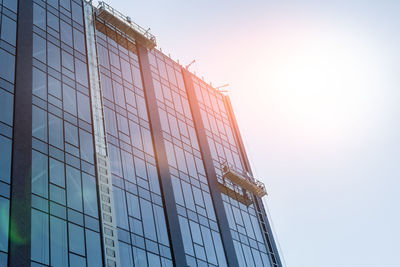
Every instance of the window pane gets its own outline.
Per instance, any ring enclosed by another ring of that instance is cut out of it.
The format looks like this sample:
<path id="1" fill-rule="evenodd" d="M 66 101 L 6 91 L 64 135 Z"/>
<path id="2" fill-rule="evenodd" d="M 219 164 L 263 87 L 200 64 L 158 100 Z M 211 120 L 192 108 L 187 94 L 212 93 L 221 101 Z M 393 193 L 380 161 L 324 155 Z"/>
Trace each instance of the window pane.
<path id="1" fill-rule="evenodd" d="M 67 200 L 68 206 L 72 208 L 82 212 L 82 197 L 81 182 L 80 171 L 71 167 L 67 166 L 66 170 L 67 186 Z"/>
<path id="2" fill-rule="evenodd" d="M 2 18 L 1 31 L 1 39 L 15 46 L 16 36 L 16 22 L 3 14 Z"/>
<path id="3" fill-rule="evenodd" d="M 127 230 L 129 229 L 128 225 L 128 221 L 127 210 L 126 205 L 125 192 L 119 188 L 113 187 L 114 198 L 116 211 L 117 222 L 117 226 Z"/>
<path id="4" fill-rule="evenodd" d="M 91 134 L 85 131 L 80 129 L 79 131 L 80 141 L 80 149 L 81 157 L 82 159 L 94 163 L 93 138 Z"/>
<path id="5" fill-rule="evenodd" d="M 66 9 L 66 10 L 70 11 L 70 4 L 71 0 L 60 0 L 60 5 Z"/>
<path id="6" fill-rule="evenodd" d="M 85 258 L 82 257 L 77 255 L 73 254 L 70 253 L 70 267 L 86 267 L 86 262 Z"/>
<path id="7" fill-rule="evenodd" d="M 122 177 L 122 173 L 121 160 L 119 150 L 118 148 L 112 145 L 109 145 L 109 156 L 110 160 L 111 170 L 113 173 L 118 175 Z"/>
<path id="8" fill-rule="evenodd" d="M 65 205 L 65 189 L 63 189 L 57 186 L 51 184 L 50 187 L 50 200 L 51 200 L 60 204 Z"/>
<path id="9" fill-rule="evenodd" d="M 61 82 L 58 80 L 50 76 L 48 76 L 48 92 L 54 96 L 60 99 L 61 99 Z"/>
<path id="10" fill-rule="evenodd" d="M 90 103 L 89 98 L 85 95 L 81 93 L 78 92 L 77 94 L 78 98 L 78 116 L 83 120 L 90 123 L 91 122 Z"/>
<path id="11" fill-rule="evenodd" d="M 12 144 L 11 140 L 0 135 L 0 180 L 5 182 L 10 183 L 11 165 L 11 158 Z"/>
<path id="12" fill-rule="evenodd" d="M 75 126 L 67 122 L 64 122 L 65 137 L 65 141 L 76 146 L 80 145 L 79 144 L 78 139 L 78 128 Z"/>
<path id="13" fill-rule="evenodd" d="M 207 257 L 207 258 L 210 263 L 217 264 L 217 259 L 215 254 L 214 247 L 211 236 L 210 230 L 207 228 L 203 226 L 201 226 L 201 229 L 202 235 L 204 239 L 204 245 Z M 261 266 L 263 265 L 259 265 L 257 266 Z"/>
<path id="14" fill-rule="evenodd" d="M 154 218 L 153 214 L 152 205 L 150 202 L 143 199 L 140 199 L 141 210 L 142 212 L 143 224 L 145 237 L 151 239 L 155 241 L 157 241 L 155 229 Z"/>
<path id="15" fill-rule="evenodd" d="M 50 181 L 55 184 L 62 187 L 65 187 L 65 178 L 64 165 L 63 163 L 51 158 L 50 159 Z"/>
<path id="16" fill-rule="evenodd" d="M 137 267 L 148 266 L 147 264 L 146 255 L 145 251 L 136 247 L 133 247 L 134 263 L 135 265 L 133 266 Z"/>
<path id="17" fill-rule="evenodd" d="M 46 27 L 46 14 L 44 9 L 40 6 L 34 3 L 33 6 L 33 24 L 42 29 L 45 29 Z M 9 0 L 11 1 L 13 0 Z M 17 2 L 16 0 L 15 2 Z"/>
<path id="18" fill-rule="evenodd" d="M 76 76 L 77 82 L 85 86 L 88 86 L 88 81 L 87 66 L 86 64 L 79 60 L 75 60 Z"/>
<path id="19" fill-rule="evenodd" d="M 84 212 L 87 214 L 96 218 L 98 217 L 97 198 L 96 183 L 95 178 L 91 176 L 84 173 L 82 173 L 83 192 L 84 202 Z"/>
<path id="20" fill-rule="evenodd" d="M 15 13 L 17 12 L 18 1 L 16 0 L 3 0 L 3 6 L 4 6 L 11 10 Z"/>
<path id="21" fill-rule="evenodd" d="M 85 54 L 86 51 L 85 46 L 85 42 L 84 35 L 79 31 L 74 28 L 73 30 L 74 40 L 74 45 L 75 49 L 83 54 Z"/>
<path id="22" fill-rule="evenodd" d="M 14 56 L 10 54 L 2 49 L 0 49 L 0 77 L 10 82 L 13 82 L 14 80 L 14 74 L 15 68 L 14 64 L 15 60 L 14 61 Z"/>
<path id="23" fill-rule="evenodd" d="M 2 197 L 0 197 L 0 211 L 1 215 L 0 228 L 0 251 L 4 251 L 7 252 L 8 250 L 8 242 L 9 222 L 9 200 Z"/>
<path id="24" fill-rule="evenodd" d="M 34 68 L 33 67 L 33 71 L 32 84 L 33 84 L 32 89 L 33 94 L 43 99 L 47 99 L 47 90 L 46 85 L 47 81 L 46 78 L 46 74 L 38 69 Z"/>
<path id="25" fill-rule="evenodd" d="M 118 83 L 113 81 L 112 83 L 113 85 L 114 95 L 116 104 L 117 104 L 122 107 L 125 107 L 125 98 L 123 89 L 122 85 Z"/>
<path id="26" fill-rule="evenodd" d="M 48 65 L 53 68 L 59 71 L 60 71 L 60 48 L 50 42 L 47 42 L 48 61 Z"/>
<path id="27" fill-rule="evenodd" d="M 34 151 L 32 151 L 32 193 L 34 193 L 46 198 L 48 197 L 48 160 L 47 156 L 41 153 Z"/>
<path id="28" fill-rule="evenodd" d="M 54 15 L 50 12 L 48 10 L 47 15 L 47 25 L 49 26 L 58 32 L 59 30 L 59 19 Z"/>
<path id="29" fill-rule="evenodd" d="M 122 150 L 121 152 L 122 158 L 123 170 L 125 179 L 129 180 L 130 181 L 135 181 L 135 172 L 133 163 L 132 156 L 131 154 L 126 152 Z"/>
<path id="30" fill-rule="evenodd" d="M 69 247 L 70 251 L 81 255 L 85 255 L 84 236 L 83 228 L 74 224 L 70 223 L 68 224 L 69 234 Z"/>
<path id="31" fill-rule="evenodd" d="M 74 71 L 74 59 L 72 55 L 62 50 L 62 66 L 72 71 Z"/>
<path id="32" fill-rule="evenodd" d="M 185 253 L 190 255 L 194 256 L 194 252 L 189 227 L 187 219 L 183 218 L 184 217 L 179 216 L 180 229 L 182 234 L 182 238 L 184 243 L 184 247 Z"/>
<path id="33" fill-rule="evenodd" d="M 47 140 L 47 112 L 35 106 L 32 106 L 32 135 L 37 138 L 41 140 L 46 142 Z"/>
<path id="34" fill-rule="evenodd" d="M 63 84 L 63 97 L 64 109 L 70 113 L 76 116 L 76 92 L 74 89 L 67 85 Z"/>
<path id="35" fill-rule="evenodd" d="M 37 59 L 45 63 L 47 62 L 46 59 L 46 40 L 36 34 L 33 34 L 33 56 Z"/>
<path id="36" fill-rule="evenodd" d="M 86 237 L 87 259 L 88 267 L 99 267 L 103 266 L 102 261 L 101 243 L 99 234 L 95 232 L 88 230 L 86 230 Z M 122 264 L 121 266 L 132 266 L 132 264 L 130 265 L 126 265 Z"/>
<path id="37" fill-rule="evenodd" d="M 13 125 L 13 104 L 14 100 L 13 95 L 5 91 L 0 89 L 0 121 L 9 125 Z"/>
<path id="38" fill-rule="evenodd" d="M 60 27 L 61 31 L 61 38 L 62 42 L 66 43 L 67 44 L 72 47 L 72 30 L 71 26 L 62 20 L 61 21 Z"/>
<path id="39" fill-rule="evenodd" d="M 68 254 L 67 233 L 67 229 L 66 222 L 62 220 L 52 216 L 50 218 L 50 234 L 51 256 L 51 262 L 52 266 L 63 267 L 68 267 Z"/>
<path id="40" fill-rule="evenodd" d="M 82 9 L 79 5 L 72 1 L 72 16 L 73 20 L 77 22 L 82 25 L 83 23 L 83 18 Z"/>
<path id="41" fill-rule="evenodd" d="M 39 211 L 32 209 L 31 220 L 31 259 L 39 262 L 45 264 L 49 264 L 49 226 L 48 215 Z"/>
<path id="42" fill-rule="evenodd" d="M 119 242 L 120 260 L 121 266 L 133 266 L 132 253 L 132 251 L 131 246 L 125 243 L 121 242 Z"/>
<path id="43" fill-rule="evenodd" d="M 167 229 L 164 215 L 165 216 L 163 208 L 159 206 L 155 205 L 153 205 L 155 213 L 156 221 L 156 226 L 158 238 L 158 241 L 162 244 L 169 246 L 169 242 Z"/>
<path id="44" fill-rule="evenodd" d="M 63 133 L 63 129 L 62 120 L 59 118 L 53 115 L 49 114 L 49 143 L 61 149 L 63 149 L 64 140 Z"/>

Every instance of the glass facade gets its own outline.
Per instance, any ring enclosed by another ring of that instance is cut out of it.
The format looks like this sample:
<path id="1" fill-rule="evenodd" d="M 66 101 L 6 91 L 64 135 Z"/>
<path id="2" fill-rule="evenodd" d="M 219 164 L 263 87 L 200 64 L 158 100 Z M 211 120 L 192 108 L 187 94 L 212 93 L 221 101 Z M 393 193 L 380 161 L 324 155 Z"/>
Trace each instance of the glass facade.
<path id="1" fill-rule="evenodd" d="M 181 70 L 182 67 L 158 51 L 154 50 L 149 55 L 150 66 L 152 73 L 153 81 L 161 123 L 168 162 L 178 214 L 178 218 L 183 239 L 186 258 L 188 266 L 227 266 L 213 204 L 196 133 Z"/>
<path id="2" fill-rule="evenodd" d="M 66 0 L 51 0 L 45 1 L 35 0 L 33 6 L 33 15 L 32 118 L 32 195 L 31 224 L 31 258 L 33 266 L 102 266 L 102 257 L 98 205 L 95 172 L 92 121 L 88 83 L 87 60 L 86 56 L 82 1 Z"/>
<path id="3" fill-rule="evenodd" d="M 113 190 L 115 203 L 119 242 L 121 266 L 172 266 L 170 246 L 157 169 L 152 138 L 141 76 L 140 68 L 134 40 L 129 40 L 116 30 L 106 26 L 100 19 L 96 24 L 96 35 L 100 74 L 100 78 L 103 97 L 104 112 L 109 154 L 113 184 Z"/>
<path id="4" fill-rule="evenodd" d="M 215 168 L 219 182 L 224 183 L 239 194 L 249 194 L 239 187 L 231 183 L 227 180 L 223 180 L 222 173 L 222 166 L 227 163 L 242 172 L 246 171 L 232 124 L 232 119 L 228 110 L 225 96 L 220 93 L 198 78 L 193 75 L 194 88 L 198 104 L 200 108 L 200 112 Z M 226 190 L 221 192 L 222 197 L 225 210 L 232 236 L 238 260 L 240 266 L 272 266 L 272 249 L 264 239 L 259 220 L 261 216 L 257 214 L 257 208 L 253 203 L 247 206 L 234 198 Z M 252 195 L 247 197 L 253 198 Z"/>
<path id="5" fill-rule="evenodd" d="M 8 259 L 9 220 L 10 214 L 10 186 L 12 182 L 11 174 L 12 142 L 13 127 L 14 119 L 13 120 L 14 104 L 15 63 L 16 47 L 17 13 L 18 0 L 2 0 L 0 3 L 0 266 L 6 266 Z"/>
<path id="6" fill-rule="evenodd" d="M 95 13 L 93 39 L 87 27 L 83 0 L 33 0 L 29 3 L 12 0 L 0 0 L 0 266 L 11 266 L 11 258 L 26 266 L 47 266 L 168 267 L 186 265 L 192 267 L 233 266 L 281 266 L 271 235 L 265 226 L 266 217 L 256 202 L 255 196 L 223 178 L 221 165 L 227 163 L 241 171 L 246 171 L 245 154 L 240 145 L 234 118 L 228 106 L 226 97 L 204 82 L 191 74 L 195 97 L 190 92 L 182 67 L 158 50 L 145 48 L 148 43 L 127 31 L 128 19 L 123 27 L 121 14 L 113 14 L 101 17 L 98 9 Z M 32 111 L 27 154 L 32 161 L 28 171 L 32 179 L 26 179 L 15 172 L 17 149 L 13 149 L 18 140 L 15 129 L 24 129 L 17 118 L 27 110 Z M 29 204 L 25 213 L 31 221 L 17 222 L 31 234 L 24 237 L 9 233 L 15 213 L 12 207 L 23 200 L 14 197 L 13 176 L 19 187 L 22 180 L 26 185 Z M 16 70 L 16 61 L 32 73 L 31 106 L 18 106 L 20 84 Z M 28 4 L 32 5 L 33 22 L 21 20 L 29 25 L 18 25 L 18 9 Z M 33 61 L 21 62 L 16 54 L 16 45 L 24 47 L 26 41 Z M 17 41 L 17 27 L 32 28 L 32 44 L 29 40 Z M 104 218 L 103 191 L 112 192 L 107 203 L 113 203 L 112 216 Z M 88 75 L 98 70 L 101 99 L 97 102 L 92 79 Z M 105 259 L 115 251 L 109 251 L 107 242 L 115 242 L 120 251 L 114 256 L 118 263 L 112 264 Z M 116 235 L 110 240 L 104 224 L 106 219 L 116 225 Z M 99 163 L 98 148 L 103 145 L 106 164 Z M 111 177 L 110 190 L 101 186 L 102 177 Z M 26 243 L 28 248 L 19 254 L 14 245 Z M 238 194 L 250 199 L 251 204 L 246 204 L 238 198 Z M 205 129 L 195 128 L 200 116 Z M 221 182 L 225 187 L 214 188 L 215 181 Z M 98 142 L 100 136 L 106 135 L 104 144 Z M 105 127 L 99 134 L 98 121 Z M 221 217 L 229 227 L 222 227 Z M 211 151 L 204 152 L 205 142 Z"/>

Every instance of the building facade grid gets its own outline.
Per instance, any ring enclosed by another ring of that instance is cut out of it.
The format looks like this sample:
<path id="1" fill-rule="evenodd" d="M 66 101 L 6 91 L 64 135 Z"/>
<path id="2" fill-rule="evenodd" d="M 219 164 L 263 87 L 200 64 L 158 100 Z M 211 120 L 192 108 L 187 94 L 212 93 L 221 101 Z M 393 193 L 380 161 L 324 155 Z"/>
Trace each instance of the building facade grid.
<path id="1" fill-rule="evenodd" d="M 0 0 L 0 266 L 140 266 L 192 266 L 281 266 L 267 218 L 260 198 L 226 179 L 221 168 L 227 163 L 242 172 L 251 172 L 234 116 L 228 98 L 184 68 L 157 49 L 150 49 L 110 21 L 94 16 L 95 43 L 106 143 L 112 186 L 116 232 L 117 248 L 118 264 L 105 261 L 107 252 L 104 235 L 102 207 L 95 142 L 95 134 L 88 62 L 87 39 L 84 6 L 91 3 L 80 0 Z M 24 82 L 22 70 L 30 73 Z M 245 204 L 238 196 L 251 200 Z M 28 97 L 31 104 L 21 105 Z M 16 49 L 22 47 L 27 50 L 23 52 Z"/>

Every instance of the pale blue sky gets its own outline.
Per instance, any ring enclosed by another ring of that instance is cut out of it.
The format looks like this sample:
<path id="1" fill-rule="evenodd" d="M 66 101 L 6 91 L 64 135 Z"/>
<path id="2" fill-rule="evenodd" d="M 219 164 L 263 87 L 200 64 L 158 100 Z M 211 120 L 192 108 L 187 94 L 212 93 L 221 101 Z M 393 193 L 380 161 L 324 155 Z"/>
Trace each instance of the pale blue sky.
<path id="1" fill-rule="evenodd" d="M 164 52 L 184 64 L 196 59 L 192 69 L 215 85 L 230 84 L 229 89 L 238 121 L 256 174 L 267 185 L 270 195 L 267 200 L 275 229 L 287 267 L 361 267 L 400 266 L 400 214 L 399 210 L 400 196 L 400 51 L 400 1 L 315 1 L 201 0 L 171 1 L 108 0 L 109 4 L 128 15 L 141 26 L 151 28 Z"/>

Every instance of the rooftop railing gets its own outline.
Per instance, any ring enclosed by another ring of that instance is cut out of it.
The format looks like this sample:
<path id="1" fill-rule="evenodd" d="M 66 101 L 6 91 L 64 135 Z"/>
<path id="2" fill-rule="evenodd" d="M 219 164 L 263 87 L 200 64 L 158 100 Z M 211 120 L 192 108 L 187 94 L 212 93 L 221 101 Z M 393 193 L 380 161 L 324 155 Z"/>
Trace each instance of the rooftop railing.
<path id="1" fill-rule="evenodd" d="M 157 45 L 155 36 L 148 31 L 151 29 L 145 29 L 139 25 L 132 21 L 132 19 L 128 16 L 126 16 L 103 1 L 99 1 L 96 12 L 97 16 L 110 23 L 127 34 L 132 36 L 136 40 L 143 43 L 147 47 L 151 49 Z"/>

